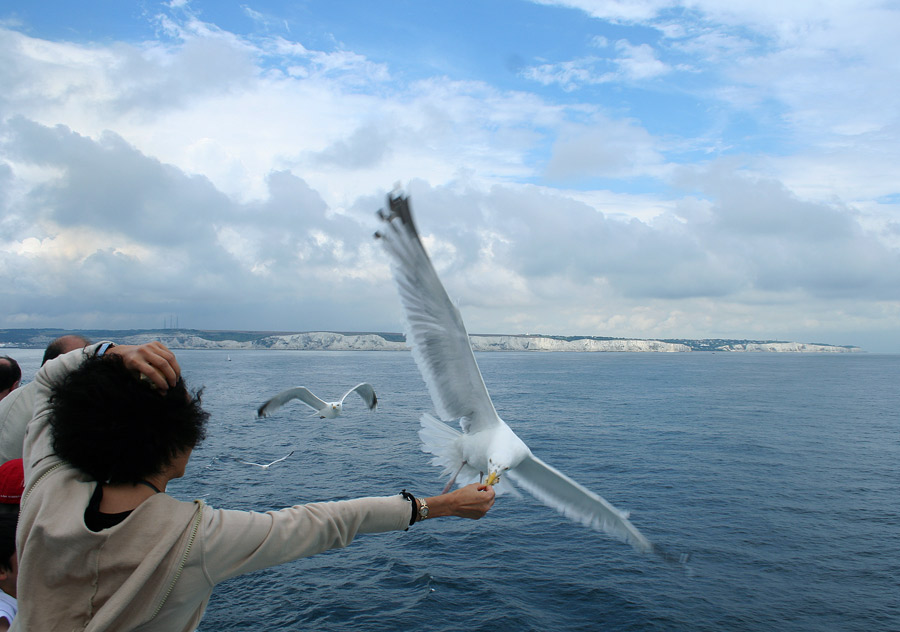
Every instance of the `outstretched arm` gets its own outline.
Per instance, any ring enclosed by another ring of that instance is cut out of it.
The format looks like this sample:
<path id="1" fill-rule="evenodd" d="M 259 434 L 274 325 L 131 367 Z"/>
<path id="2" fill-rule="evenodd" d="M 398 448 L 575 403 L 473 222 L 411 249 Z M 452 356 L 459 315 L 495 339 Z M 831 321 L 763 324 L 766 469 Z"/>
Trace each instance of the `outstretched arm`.
<path id="1" fill-rule="evenodd" d="M 200 541 L 204 547 L 203 562 L 206 576 L 215 584 L 231 577 L 350 544 L 358 533 L 375 533 L 408 529 L 411 516 L 411 508 L 420 506 L 419 499 L 412 507 L 408 499 L 397 494 L 389 497 L 356 499 L 335 502 L 311 503 L 263 513 L 209 509 L 204 509 L 204 534 Z M 473 484 L 448 493 L 425 499 L 429 506 L 430 517 L 454 516 L 478 519 L 488 511 L 494 500 L 494 490 L 481 485 Z"/>

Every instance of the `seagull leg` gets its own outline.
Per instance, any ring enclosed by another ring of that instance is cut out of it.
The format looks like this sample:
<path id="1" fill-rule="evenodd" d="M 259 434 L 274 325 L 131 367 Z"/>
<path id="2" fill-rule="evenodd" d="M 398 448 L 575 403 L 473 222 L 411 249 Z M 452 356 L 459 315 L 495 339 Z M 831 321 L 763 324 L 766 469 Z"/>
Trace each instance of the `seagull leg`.
<path id="1" fill-rule="evenodd" d="M 458 469 L 454 474 L 450 480 L 443 489 L 441 493 L 444 494 L 448 493 L 455 483 L 456 479 L 463 468 L 468 462 L 464 460 Z"/>

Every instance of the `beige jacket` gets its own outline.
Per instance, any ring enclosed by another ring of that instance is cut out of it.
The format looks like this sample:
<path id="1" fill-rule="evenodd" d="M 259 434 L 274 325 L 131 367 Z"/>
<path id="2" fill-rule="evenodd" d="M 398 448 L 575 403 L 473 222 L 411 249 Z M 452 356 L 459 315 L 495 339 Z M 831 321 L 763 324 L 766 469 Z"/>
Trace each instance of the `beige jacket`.
<path id="1" fill-rule="evenodd" d="M 264 513 L 221 510 L 204 505 L 201 501 L 183 502 L 159 493 L 138 506 L 124 522 L 98 533 L 87 530 L 82 517 L 96 485 L 54 454 L 50 446 L 47 397 L 52 383 L 81 362 L 85 354 L 95 354 L 99 344 L 69 353 L 47 363 L 36 375 L 37 393 L 34 419 L 29 423 L 24 444 L 25 489 L 17 538 L 19 557 L 19 610 L 12 629 L 45 632 L 60 630 L 158 631 L 173 632 L 194 630 L 198 626 L 214 586 L 225 579 L 331 549 L 347 546 L 356 534 L 406 529 L 410 518 L 410 503 L 399 496 L 302 505 Z"/>

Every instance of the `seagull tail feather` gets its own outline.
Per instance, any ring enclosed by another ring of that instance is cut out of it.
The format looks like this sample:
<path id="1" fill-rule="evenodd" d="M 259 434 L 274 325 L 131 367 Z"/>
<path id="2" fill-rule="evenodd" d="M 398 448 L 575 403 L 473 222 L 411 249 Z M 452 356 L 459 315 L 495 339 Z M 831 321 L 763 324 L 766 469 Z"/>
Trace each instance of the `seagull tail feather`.
<path id="1" fill-rule="evenodd" d="M 458 430 L 426 413 L 420 417 L 421 428 L 418 433 L 422 443 L 422 451 L 433 455 L 432 464 L 443 467 L 442 476 L 449 476 L 458 470 L 463 460 L 459 447 L 458 440 L 461 434 Z"/>

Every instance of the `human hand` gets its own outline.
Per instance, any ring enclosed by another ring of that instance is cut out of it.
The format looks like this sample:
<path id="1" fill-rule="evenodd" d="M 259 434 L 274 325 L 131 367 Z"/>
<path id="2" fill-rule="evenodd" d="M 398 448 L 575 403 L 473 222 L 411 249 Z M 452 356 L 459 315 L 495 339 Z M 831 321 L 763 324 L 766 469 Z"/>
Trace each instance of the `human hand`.
<path id="1" fill-rule="evenodd" d="M 155 341 L 141 345 L 119 345 L 109 348 L 105 354 L 120 355 L 126 368 L 145 376 L 164 395 L 170 386 L 174 387 L 180 375 L 180 368 L 174 354 L 161 342 Z"/>
<path id="2" fill-rule="evenodd" d="M 427 499 L 430 509 L 430 514 L 441 515 L 450 515 L 478 520 L 484 516 L 494 503 L 495 493 L 493 487 L 482 484 L 473 483 L 443 495 Z"/>

